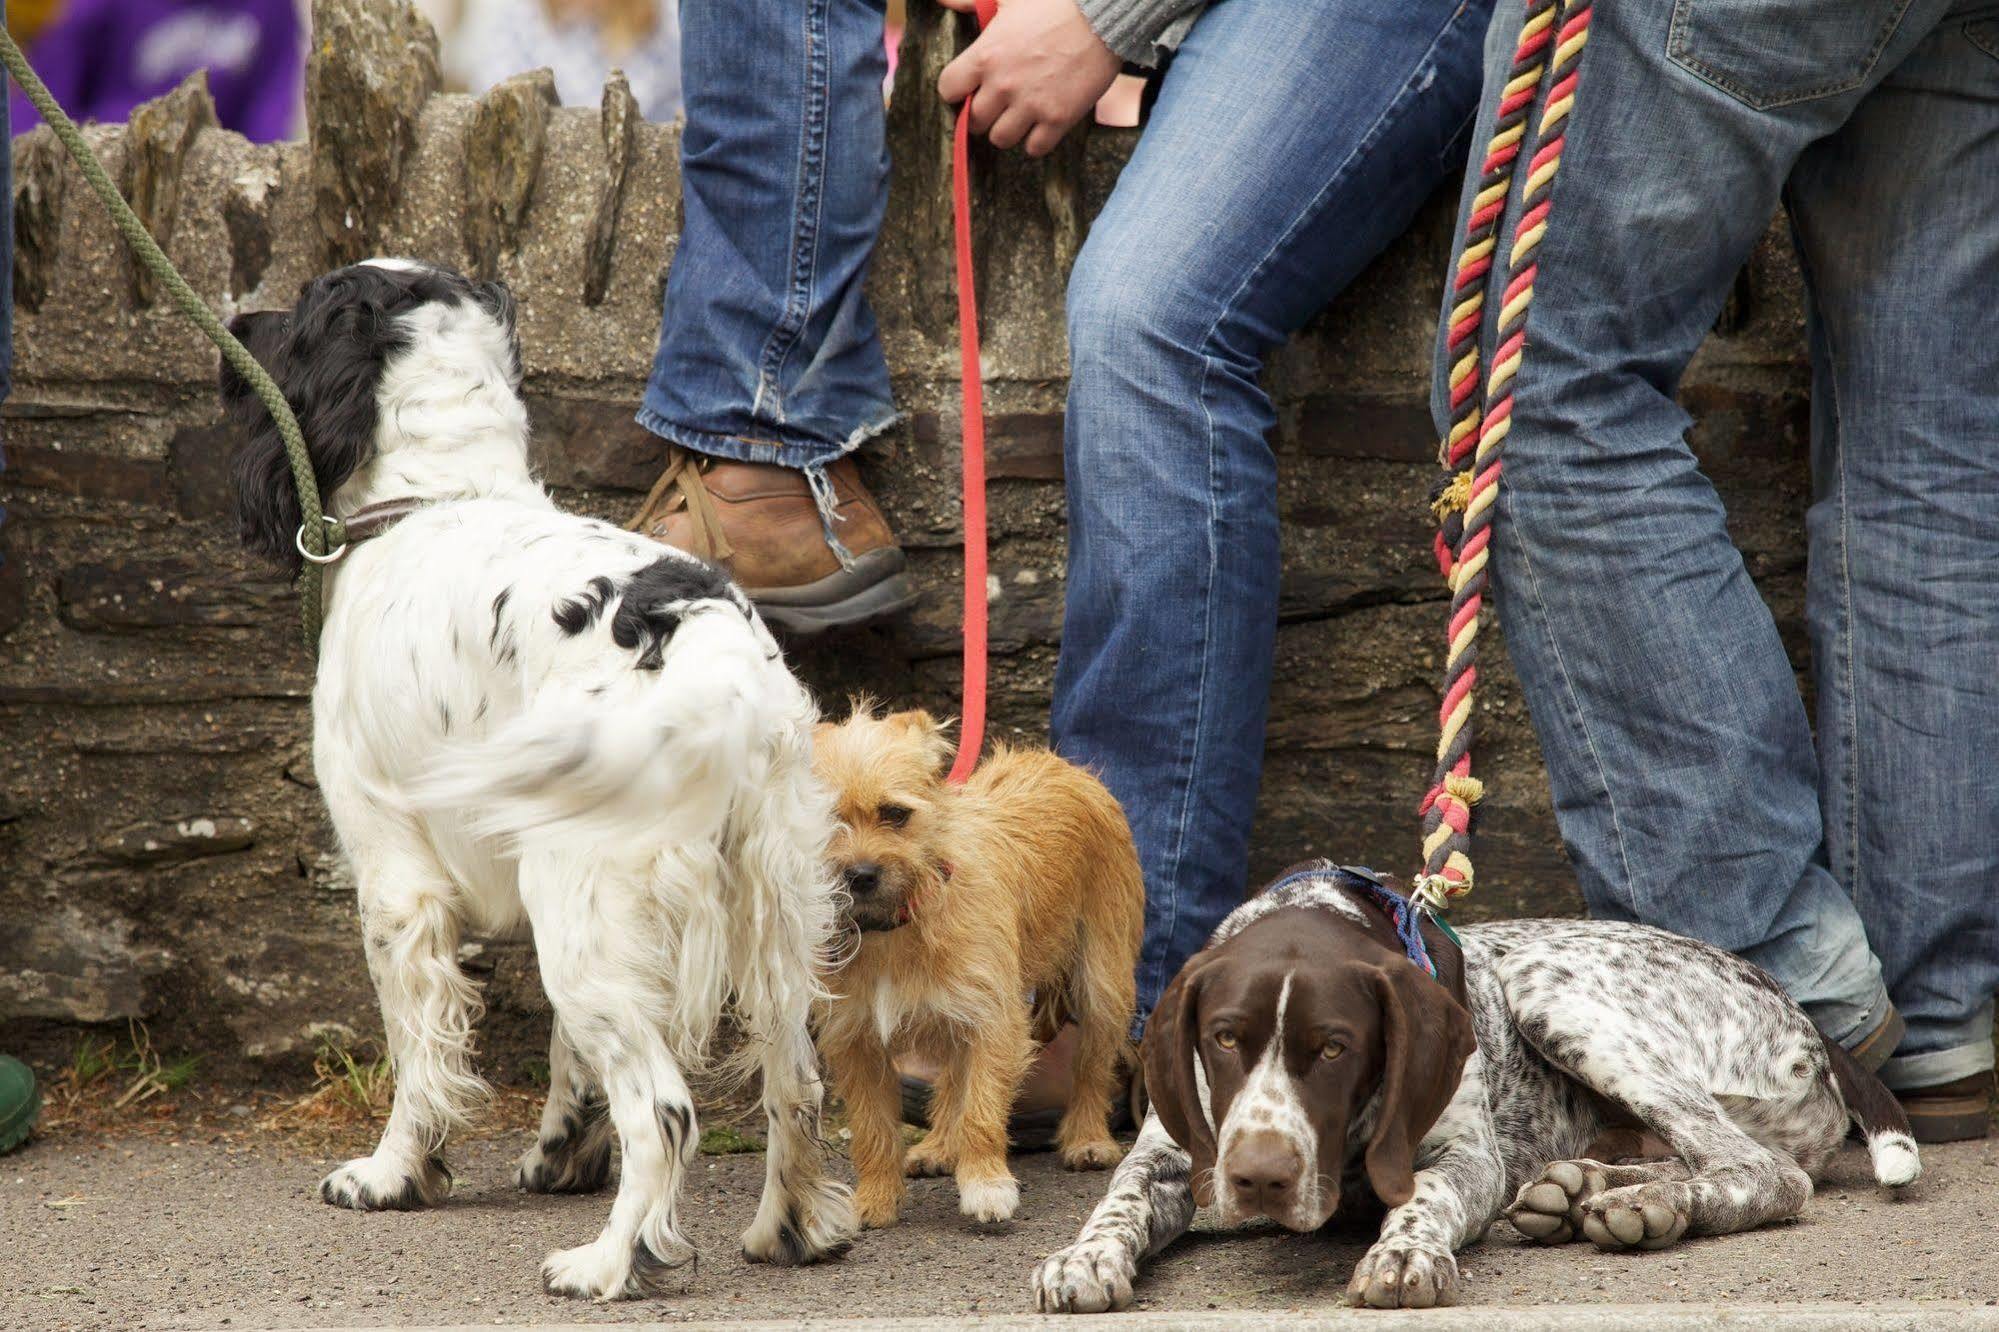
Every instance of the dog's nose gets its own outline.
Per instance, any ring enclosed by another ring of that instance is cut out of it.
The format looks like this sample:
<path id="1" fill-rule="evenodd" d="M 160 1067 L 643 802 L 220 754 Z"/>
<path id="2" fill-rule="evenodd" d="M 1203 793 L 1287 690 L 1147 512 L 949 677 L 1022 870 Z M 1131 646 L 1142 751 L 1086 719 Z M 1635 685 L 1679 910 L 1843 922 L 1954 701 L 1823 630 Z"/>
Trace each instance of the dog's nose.
<path id="1" fill-rule="evenodd" d="M 857 896 L 864 896 L 873 892 L 879 885 L 880 870 L 878 865 L 871 862 L 852 865 L 845 872 L 845 882 L 849 891 Z"/>
<path id="2" fill-rule="evenodd" d="M 1234 1144 L 1228 1155 L 1226 1175 L 1238 1209 L 1245 1213 L 1275 1216 L 1292 1208 L 1305 1165 L 1294 1144 L 1285 1136 L 1268 1129 L 1249 1132 Z"/>

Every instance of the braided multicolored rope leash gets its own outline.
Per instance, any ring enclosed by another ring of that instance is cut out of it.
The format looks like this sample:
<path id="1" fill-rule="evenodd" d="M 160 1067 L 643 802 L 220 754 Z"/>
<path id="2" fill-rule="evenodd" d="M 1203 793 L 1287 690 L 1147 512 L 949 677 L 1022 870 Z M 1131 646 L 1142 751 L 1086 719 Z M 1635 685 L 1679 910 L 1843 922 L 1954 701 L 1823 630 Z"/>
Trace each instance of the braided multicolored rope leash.
<path id="1" fill-rule="evenodd" d="M 1440 526 L 1435 549 L 1452 594 L 1435 774 L 1421 807 L 1424 863 L 1411 896 L 1435 912 L 1472 890 L 1470 843 L 1472 809 L 1483 796 L 1483 784 L 1470 773 L 1479 622 L 1490 577 L 1488 568 L 1504 441 L 1511 427 L 1512 387 L 1524 354 L 1527 320 L 1539 265 L 1532 259 L 1545 233 L 1592 12 L 1590 0 L 1527 0 L 1526 17 L 1471 213 L 1455 283 L 1449 331 L 1451 426 L 1440 453 L 1448 474 L 1432 505 Z M 1529 119 L 1538 105 L 1539 115 L 1513 242 L 1501 268 L 1492 264 Z M 1484 321 L 1486 289 L 1503 282 L 1492 365 L 1479 392 L 1479 342 Z"/>

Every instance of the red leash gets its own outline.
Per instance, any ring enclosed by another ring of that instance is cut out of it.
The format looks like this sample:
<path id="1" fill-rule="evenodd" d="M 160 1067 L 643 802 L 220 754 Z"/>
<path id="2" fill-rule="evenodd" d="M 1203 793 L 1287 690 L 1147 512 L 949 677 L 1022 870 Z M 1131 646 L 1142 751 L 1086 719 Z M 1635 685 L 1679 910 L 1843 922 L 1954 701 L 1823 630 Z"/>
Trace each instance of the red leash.
<path id="1" fill-rule="evenodd" d="M 947 781 L 963 784 L 976 768 L 981 753 L 986 716 L 988 668 L 988 547 L 985 474 L 985 431 L 976 292 L 974 282 L 970 210 L 969 147 L 971 98 L 960 104 L 954 135 L 952 182 L 958 308 L 961 350 L 962 434 L 962 499 L 964 539 L 962 702 L 958 751 Z M 979 0 L 976 17 L 982 29 L 997 13 L 998 0 Z"/>

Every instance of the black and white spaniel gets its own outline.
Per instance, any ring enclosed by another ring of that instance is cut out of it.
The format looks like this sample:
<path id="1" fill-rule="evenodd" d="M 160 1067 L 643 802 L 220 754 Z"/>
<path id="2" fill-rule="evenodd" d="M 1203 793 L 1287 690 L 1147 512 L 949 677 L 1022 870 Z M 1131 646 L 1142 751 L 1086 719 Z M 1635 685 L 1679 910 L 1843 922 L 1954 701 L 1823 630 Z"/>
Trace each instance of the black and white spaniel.
<path id="1" fill-rule="evenodd" d="M 800 1264 L 842 1251 L 854 1229 L 849 1193 L 822 1170 L 821 1089 L 807 1023 L 818 967 L 834 931 L 836 888 L 823 868 L 831 805 L 810 772 L 814 706 L 743 594 L 711 566 L 605 523 L 560 512 L 530 472 L 512 302 L 505 288 L 413 262 L 381 260 L 341 269 L 307 283 L 292 311 L 240 315 L 232 326 L 279 382 L 301 422 L 330 515 L 381 529 L 328 567 L 314 709 L 317 778 L 357 882 L 365 948 L 397 1074 L 393 1112 L 375 1154 L 342 1164 L 320 1186 L 327 1202 L 363 1210 L 434 1205 L 449 1191 L 442 1144 L 484 1088 L 469 1062 L 480 997 L 456 960 L 464 933 L 530 929 L 555 1017 L 549 1097 L 538 1141 L 519 1165 L 523 1189 L 594 1189 L 607 1180 L 612 1133 L 623 1150 L 618 1198 L 598 1239 L 548 1256 L 542 1274 L 550 1291 L 601 1300 L 656 1293 L 694 1256 L 677 1220 L 677 1195 L 698 1138 L 685 1069 L 712 1065 L 710 1042 L 727 1009 L 747 1034 L 741 1066 L 760 1065 L 770 1130 L 766 1190 L 742 1245 L 749 1259 Z M 278 431 L 248 386 L 225 366 L 221 393 L 250 436 L 237 464 L 242 535 L 249 546 L 299 567 L 299 510 Z"/>

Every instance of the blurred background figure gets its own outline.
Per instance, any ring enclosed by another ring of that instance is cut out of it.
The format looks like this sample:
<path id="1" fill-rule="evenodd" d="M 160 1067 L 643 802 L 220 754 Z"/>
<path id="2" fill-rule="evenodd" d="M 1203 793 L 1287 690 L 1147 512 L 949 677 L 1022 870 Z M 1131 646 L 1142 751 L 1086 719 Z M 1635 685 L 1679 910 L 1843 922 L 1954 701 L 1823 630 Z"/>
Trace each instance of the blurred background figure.
<path id="1" fill-rule="evenodd" d="M 301 127 L 305 24 L 297 0 L 16 0 L 9 8 L 10 29 L 62 106 L 78 121 L 123 122 L 136 105 L 170 91 L 192 71 L 205 67 L 220 123 L 256 141 L 273 141 L 296 137 Z M 41 121 L 18 89 L 10 89 L 13 133 L 24 133 Z"/>
<path id="2" fill-rule="evenodd" d="M 515 74 L 546 66 L 553 70 L 559 97 L 565 105 L 597 106 L 609 71 L 622 68 L 646 120 L 668 122 L 681 114 L 680 39 L 676 0 L 418 0 L 439 34 L 444 76 L 453 87 L 476 94 Z"/>

